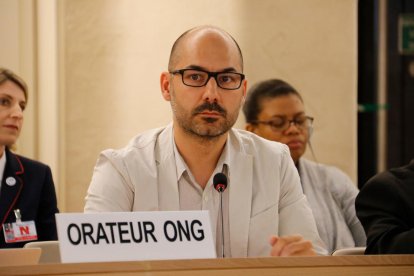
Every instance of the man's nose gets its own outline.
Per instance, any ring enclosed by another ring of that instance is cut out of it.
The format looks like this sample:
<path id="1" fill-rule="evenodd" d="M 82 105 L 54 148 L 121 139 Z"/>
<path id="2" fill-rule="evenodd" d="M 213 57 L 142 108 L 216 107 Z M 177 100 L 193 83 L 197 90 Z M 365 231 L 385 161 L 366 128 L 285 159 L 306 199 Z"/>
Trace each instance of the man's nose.
<path id="1" fill-rule="evenodd" d="M 214 102 L 218 100 L 219 95 L 218 90 L 219 88 L 216 80 L 212 75 L 205 86 L 204 98 L 205 100 L 210 102 Z"/>

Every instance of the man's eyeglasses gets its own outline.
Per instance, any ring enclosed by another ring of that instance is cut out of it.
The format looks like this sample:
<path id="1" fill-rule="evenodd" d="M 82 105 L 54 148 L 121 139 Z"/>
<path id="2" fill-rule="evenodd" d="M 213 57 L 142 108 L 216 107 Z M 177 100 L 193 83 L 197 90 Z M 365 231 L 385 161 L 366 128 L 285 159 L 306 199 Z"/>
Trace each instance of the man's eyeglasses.
<path id="1" fill-rule="evenodd" d="M 169 72 L 174 75 L 177 74 L 181 74 L 183 83 L 188 86 L 195 87 L 202 87 L 206 85 L 212 76 L 216 81 L 218 87 L 228 90 L 234 90 L 239 89 L 246 75 L 240 73 L 230 72 L 210 72 L 202 70 L 188 69 L 181 69 Z"/>
<path id="2" fill-rule="evenodd" d="M 307 128 L 311 127 L 313 122 L 314 118 L 309 116 L 300 116 L 298 117 L 297 117 L 292 120 L 288 120 L 285 118 L 281 117 L 277 117 L 270 119 L 272 120 L 264 121 L 253 121 L 250 123 L 255 124 L 262 124 L 269 125 L 272 129 L 273 131 L 278 132 L 283 132 L 286 130 L 293 124 L 298 128 L 301 130 L 307 129 Z"/>

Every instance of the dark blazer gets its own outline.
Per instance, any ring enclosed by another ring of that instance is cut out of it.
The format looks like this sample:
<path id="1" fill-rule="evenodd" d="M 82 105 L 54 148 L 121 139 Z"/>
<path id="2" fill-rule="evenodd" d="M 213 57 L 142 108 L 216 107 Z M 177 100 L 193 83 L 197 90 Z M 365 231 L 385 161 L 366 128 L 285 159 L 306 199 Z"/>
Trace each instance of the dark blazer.
<path id="1" fill-rule="evenodd" d="M 20 209 L 22 221 L 34 220 L 36 227 L 38 237 L 38 241 L 53 240 L 57 240 L 57 232 L 56 228 L 55 215 L 58 211 L 55 189 L 50 168 L 46 165 L 36 161 L 14 154 L 6 147 L 6 163 L 0 191 L 0 220 L 1 224 L 0 243 L 0 248 L 22 247 L 27 242 L 9 243 L 5 243 L 3 228 L 3 223 L 10 223 L 16 221 L 14 210 Z M 6 179 L 11 177 L 16 180 L 16 184 L 12 187 L 6 183 Z"/>
<path id="2" fill-rule="evenodd" d="M 367 246 L 365 254 L 414 254 L 414 159 L 406 166 L 390 170 L 376 175 L 367 182 L 360 191 L 356 199 L 356 209 L 357 215 L 363 226 L 367 235 Z"/>

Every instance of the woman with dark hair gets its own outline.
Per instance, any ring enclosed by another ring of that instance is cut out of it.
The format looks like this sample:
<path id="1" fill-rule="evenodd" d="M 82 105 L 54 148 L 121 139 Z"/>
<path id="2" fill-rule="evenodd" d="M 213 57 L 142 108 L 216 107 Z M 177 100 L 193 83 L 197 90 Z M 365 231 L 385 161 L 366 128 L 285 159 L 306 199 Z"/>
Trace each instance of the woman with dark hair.
<path id="1" fill-rule="evenodd" d="M 311 146 L 310 139 L 313 129 L 312 125 L 314 118 L 307 115 L 302 97 L 296 89 L 286 82 L 278 79 L 269 79 L 256 84 L 248 91 L 246 101 L 243 109 L 246 119 L 246 129 L 266 139 L 286 144 L 289 148 L 291 156 L 298 170 L 301 180 L 303 191 L 307 198 L 313 212 L 320 237 L 325 243 L 330 253 L 343 248 L 366 246 L 366 239 L 364 230 L 355 213 L 354 203 L 358 190 L 349 177 L 338 168 L 303 158 L 307 145 Z"/>
<path id="2" fill-rule="evenodd" d="M 18 138 L 22 128 L 25 108 L 27 103 L 28 93 L 27 85 L 21 78 L 8 69 L 0 68 L 0 224 L 0 230 L 4 233 L 0 234 L 0 248 L 10 248 L 23 247 L 26 242 L 34 241 L 57 240 L 55 215 L 58 211 L 55 189 L 50 168 L 46 165 L 13 153 L 11 149 Z"/>

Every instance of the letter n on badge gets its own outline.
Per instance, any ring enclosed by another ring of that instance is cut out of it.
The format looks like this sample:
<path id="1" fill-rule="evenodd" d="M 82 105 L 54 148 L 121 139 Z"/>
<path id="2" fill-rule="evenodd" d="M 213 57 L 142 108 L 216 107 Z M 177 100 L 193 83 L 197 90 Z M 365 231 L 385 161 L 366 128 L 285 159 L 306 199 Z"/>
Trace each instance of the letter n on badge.
<path id="1" fill-rule="evenodd" d="M 38 236 L 37 235 L 36 229 L 34 221 L 25 221 L 23 222 L 7 223 L 3 225 L 4 234 L 6 243 L 11 243 L 27 241 L 37 240 Z"/>

